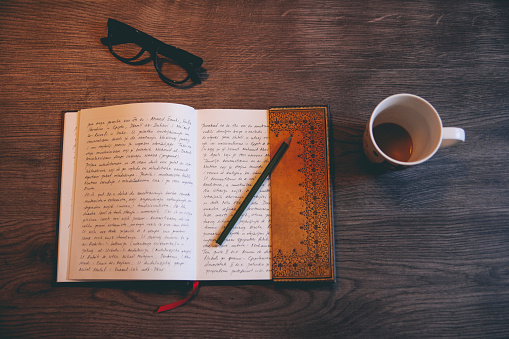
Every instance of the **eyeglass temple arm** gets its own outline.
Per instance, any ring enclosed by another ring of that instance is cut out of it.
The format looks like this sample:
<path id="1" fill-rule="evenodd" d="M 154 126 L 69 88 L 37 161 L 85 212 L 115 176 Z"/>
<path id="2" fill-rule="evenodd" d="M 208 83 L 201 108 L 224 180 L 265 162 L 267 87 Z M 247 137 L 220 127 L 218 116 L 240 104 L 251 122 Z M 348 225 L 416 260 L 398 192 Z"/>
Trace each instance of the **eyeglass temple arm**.
<path id="1" fill-rule="evenodd" d="M 117 20 L 109 18 L 107 23 L 109 32 L 109 38 L 102 38 L 101 41 L 104 45 L 108 47 L 110 36 L 112 40 L 110 44 L 115 45 L 129 42 L 133 42 L 138 44 L 147 51 L 152 51 L 156 50 L 159 53 L 178 62 L 191 62 L 194 67 L 199 67 L 203 64 L 203 59 L 193 54 L 181 49 L 165 43 L 143 32 Z"/>
<path id="2" fill-rule="evenodd" d="M 157 50 L 158 53 L 166 57 L 174 60 L 178 62 L 183 65 L 189 63 L 195 68 L 199 68 L 203 63 L 203 59 L 193 54 L 181 49 L 161 42 Z"/>

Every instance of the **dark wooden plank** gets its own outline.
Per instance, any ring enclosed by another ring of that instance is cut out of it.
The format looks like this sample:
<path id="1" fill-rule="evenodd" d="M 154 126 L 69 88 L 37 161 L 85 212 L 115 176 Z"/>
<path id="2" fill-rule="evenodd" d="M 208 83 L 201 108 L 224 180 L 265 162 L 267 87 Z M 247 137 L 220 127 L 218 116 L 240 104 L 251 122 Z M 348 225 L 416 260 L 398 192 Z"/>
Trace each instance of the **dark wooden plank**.
<path id="1" fill-rule="evenodd" d="M 509 122 L 509 3 L 498 1 L 305 1 L 296 2 L 250 1 L 123 2 L 83 1 L 1 1 L 0 6 L 0 261 L 0 337 L 73 337 L 77 336 L 172 337 L 494 337 L 509 337 L 509 179 L 507 154 Z M 330 105 L 334 127 L 336 253 L 338 282 L 332 285 L 297 285 L 250 282 L 206 283 L 190 304 L 163 314 L 154 314 L 156 306 L 182 298 L 190 288 L 181 282 L 135 282 L 59 285 L 55 283 L 59 164 L 62 110 L 147 101 L 177 102 L 200 108 L 261 108 L 290 105 Z M 433 159 L 418 167 L 396 172 L 382 172 L 369 165 L 361 152 L 361 134 L 371 111 L 382 98 L 401 91 L 422 95 L 438 109 L 445 125 L 465 128 L 468 142 L 439 152 Z M 135 67 L 119 63 L 98 40 L 106 34 L 106 18 L 113 17 L 204 58 L 208 76 L 202 85 L 184 91 L 163 85 L 150 64 Z"/>

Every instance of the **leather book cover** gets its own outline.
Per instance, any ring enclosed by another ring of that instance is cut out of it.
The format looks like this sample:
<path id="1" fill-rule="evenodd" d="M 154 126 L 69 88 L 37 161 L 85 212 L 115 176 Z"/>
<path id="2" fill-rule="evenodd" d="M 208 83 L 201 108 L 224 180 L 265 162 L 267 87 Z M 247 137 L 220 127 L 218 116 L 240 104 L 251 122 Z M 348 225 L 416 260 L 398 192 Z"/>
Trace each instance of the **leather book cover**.
<path id="1" fill-rule="evenodd" d="M 269 110 L 269 132 L 270 154 L 273 156 L 284 140 L 293 137 L 290 146 L 270 178 L 272 265 L 272 281 L 335 281 L 334 229 L 332 207 L 332 191 L 330 149 L 330 119 L 327 107 L 291 107 L 289 108 L 273 108 Z"/>

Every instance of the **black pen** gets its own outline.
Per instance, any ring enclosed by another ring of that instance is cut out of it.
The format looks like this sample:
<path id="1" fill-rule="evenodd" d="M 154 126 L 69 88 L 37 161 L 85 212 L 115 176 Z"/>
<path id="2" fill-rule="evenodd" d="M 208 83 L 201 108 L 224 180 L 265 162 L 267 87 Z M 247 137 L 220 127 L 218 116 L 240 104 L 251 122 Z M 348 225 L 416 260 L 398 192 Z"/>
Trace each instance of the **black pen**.
<path id="1" fill-rule="evenodd" d="M 285 153 L 289 146 L 291 141 L 291 137 L 283 142 L 274 156 L 264 170 L 243 201 L 226 226 L 216 241 L 217 245 L 221 245 L 229 234 L 232 229 L 240 218 L 245 210 L 264 182 L 265 180 L 275 168 Z"/>

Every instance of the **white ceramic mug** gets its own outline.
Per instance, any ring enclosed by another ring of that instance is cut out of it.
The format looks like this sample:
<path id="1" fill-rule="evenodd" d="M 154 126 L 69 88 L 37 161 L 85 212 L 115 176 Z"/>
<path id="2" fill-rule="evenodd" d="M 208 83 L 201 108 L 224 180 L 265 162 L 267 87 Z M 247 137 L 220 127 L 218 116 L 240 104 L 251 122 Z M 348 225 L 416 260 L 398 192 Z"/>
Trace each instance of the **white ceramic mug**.
<path id="1" fill-rule="evenodd" d="M 431 158 L 440 147 L 447 147 L 465 141 L 465 133 L 463 129 L 455 127 L 443 127 L 442 122 L 439 115 L 433 106 L 423 98 L 410 94 L 396 94 L 385 99 L 376 106 L 367 124 L 363 139 L 364 152 L 372 163 L 383 163 L 392 168 L 403 168 L 419 164 Z M 384 153 L 380 137 L 378 143 L 375 134 L 374 129 L 381 124 L 396 124 L 406 130 L 411 139 L 411 148 L 409 158 L 398 159 L 385 153 L 395 154 L 388 151 L 387 145 Z"/>

